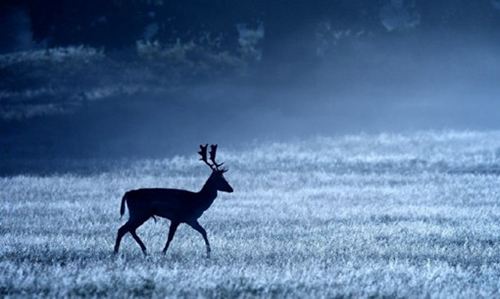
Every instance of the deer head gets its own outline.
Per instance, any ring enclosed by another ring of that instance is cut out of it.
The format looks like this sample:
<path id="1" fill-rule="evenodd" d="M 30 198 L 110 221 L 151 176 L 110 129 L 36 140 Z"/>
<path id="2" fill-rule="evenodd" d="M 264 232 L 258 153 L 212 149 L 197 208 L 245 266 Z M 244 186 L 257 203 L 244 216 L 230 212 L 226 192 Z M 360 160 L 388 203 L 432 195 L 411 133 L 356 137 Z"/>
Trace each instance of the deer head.
<path id="1" fill-rule="evenodd" d="M 214 184 L 215 188 L 219 191 L 228 192 L 230 193 L 233 192 L 233 189 L 225 179 L 223 174 L 229 170 L 220 167 L 225 163 L 217 163 L 216 158 L 217 144 L 210 146 L 209 158 L 210 162 L 208 161 L 207 156 L 208 144 L 205 145 L 200 145 L 200 150 L 198 153 L 201 157 L 199 159 L 209 166 L 212 171 L 209 181 Z"/>

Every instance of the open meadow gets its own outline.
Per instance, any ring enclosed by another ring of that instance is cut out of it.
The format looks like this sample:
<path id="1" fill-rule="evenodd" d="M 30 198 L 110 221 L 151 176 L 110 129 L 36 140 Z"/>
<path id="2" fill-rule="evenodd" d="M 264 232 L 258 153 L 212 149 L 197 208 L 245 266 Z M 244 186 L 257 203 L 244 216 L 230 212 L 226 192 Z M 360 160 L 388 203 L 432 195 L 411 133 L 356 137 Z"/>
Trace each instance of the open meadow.
<path id="1" fill-rule="evenodd" d="M 423 132 L 407 134 L 354 135 L 334 138 L 319 137 L 296 142 L 259 144 L 243 149 L 220 148 L 219 158 L 229 169 L 226 178 L 236 191 L 231 194 L 220 193 L 214 204 L 200 219 L 212 244 L 212 257 L 206 260 L 202 236 L 185 225 L 181 225 L 166 255 L 161 254 L 168 233 L 168 220 L 149 221 L 137 231 L 149 250 L 145 258 L 130 235 L 125 235 L 118 257 L 112 254 L 117 229 L 126 220 L 119 217 L 120 200 L 125 191 L 142 187 L 169 187 L 199 190 L 210 172 L 196 155 L 197 148 L 183 156 L 160 160 L 137 160 L 106 171 L 84 174 L 17 175 L 0 178 L 0 296 L 25 297 L 179 297 L 313 297 L 420 297 L 443 298 L 500 297 L 500 132 Z"/>

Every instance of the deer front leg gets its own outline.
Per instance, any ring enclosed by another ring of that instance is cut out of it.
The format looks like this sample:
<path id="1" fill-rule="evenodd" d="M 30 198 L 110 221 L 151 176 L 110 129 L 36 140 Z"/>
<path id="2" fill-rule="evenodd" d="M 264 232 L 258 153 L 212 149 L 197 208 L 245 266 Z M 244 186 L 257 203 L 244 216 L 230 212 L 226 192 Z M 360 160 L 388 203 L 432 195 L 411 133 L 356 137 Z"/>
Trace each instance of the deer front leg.
<path id="1" fill-rule="evenodd" d="M 211 249 L 210 246 L 205 229 L 199 224 L 197 220 L 194 221 L 187 224 L 197 231 L 203 236 L 205 242 L 207 255 L 207 258 L 210 258 Z"/>
<path id="2" fill-rule="evenodd" d="M 162 254 L 166 254 L 168 248 L 175 234 L 177 228 L 180 222 L 172 221 L 171 222 L 168 234 L 168 238 L 165 246 L 162 252 L 164 253 Z"/>

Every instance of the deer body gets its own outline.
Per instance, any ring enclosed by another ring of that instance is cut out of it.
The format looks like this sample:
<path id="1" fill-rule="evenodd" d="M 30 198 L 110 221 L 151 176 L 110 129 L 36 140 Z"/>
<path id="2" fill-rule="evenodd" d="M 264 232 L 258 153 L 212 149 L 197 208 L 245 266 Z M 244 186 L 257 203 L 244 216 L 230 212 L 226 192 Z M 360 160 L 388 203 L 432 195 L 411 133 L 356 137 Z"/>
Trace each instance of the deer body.
<path id="1" fill-rule="evenodd" d="M 217 195 L 217 190 L 212 188 L 203 189 L 198 192 L 177 189 L 155 188 L 149 189 L 139 189 L 126 192 L 121 203 L 127 203 L 130 213 L 144 213 L 144 216 L 159 216 L 174 221 L 183 222 L 187 222 L 198 219 L 213 203 Z"/>
<path id="2" fill-rule="evenodd" d="M 125 210 L 125 202 L 129 210 L 129 220 L 118 231 L 114 252 L 118 252 L 121 240 L 124 234 L 130 232 L 145 254 L 146 248 L 142 241 L 136 234 L 136 229 L 151 217 L 157 216 L 169 219 L 171 222 L 167 242 L 163 250 L 165 254 L 178 226 L 181 223 L 186 223 L 201 234 L 204 239 L 207 251 L 207 257 L 210 253 L 210 246 L 206 232 L 202 226 L 198 223 L 198 219 L 212 204 L 216 198 L 218 191 L 233 192 L 232 188 L 222 175 L 226 170 L 217 168 L 222 165 L 215 162 L 215 156 L 216 146 L 212 146 L 212 149 L 210 153 L 212 164 L 208 163 L 206 156 L 206 150 L 207 146 L 199 146 L 203 149 L 200 152 L 203 161 L 211 167 L 212 173 L 204 185 L 202 189 L 198 192 L 176 189 L 156 188 L 140 189 L 128 191 L 123 196 L 120 210 L 120 214 L 123 215 Z"/>

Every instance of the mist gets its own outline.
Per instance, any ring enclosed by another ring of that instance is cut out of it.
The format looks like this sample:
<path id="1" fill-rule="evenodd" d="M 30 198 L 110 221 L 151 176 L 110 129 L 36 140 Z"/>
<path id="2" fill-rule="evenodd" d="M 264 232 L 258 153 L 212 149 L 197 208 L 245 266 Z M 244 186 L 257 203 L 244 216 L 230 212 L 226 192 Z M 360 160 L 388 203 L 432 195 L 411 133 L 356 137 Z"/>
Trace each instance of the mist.
<path id="1" fill-rule="evenodd" d="M 482 1 L 472 4 L 439 1 L 432 5 L 413 1 L 346 2 L 338 0 L 321 11 L 321 5 L 296 4 L 289 7 L 260 3 L 246 15 L 238 11 L 226 13 L 220 26 L 190 27 L 185 22 L 194 15 L 211 21 L 210 12 L 203 16 L 195 4 L 181 8 L 186 14 L 164 24 L 159 16 L 168 9 L 161 5 L 144 6 L 151 10 L 144 13 L 146 21 L 130 19 L 126 29 L 118 30 L 111 16 L 88 13 L 86 26 L 75 18 L 65 32 L 60 21 L 52 20 L 53 31 L 42 30 L 51 22 L 41 23 L 40 16 L 50 9 L 36 2 L 9 6 L 2 19 L 19 38 L 4 37 L 5 46 L 0 61 L 2 80 L 0 88 L 0 120 L 2 159 L 6 166 L 15 160 L 151 158 L 182 154 L 204 142 L 222 143 L 230 147 L 244 147 L 253 143 L 304 139 L 314 136 L 337 136 L 360 133 L 405 132 L 428 130 L 495 130 L 500 127 L 497 119 L 500 69 L 500 39 L 497 33 L 500 15 L 496 2 Z M 215 16 L 233 5 L 216 2 L 211 9 Z M 132 33 L 129 42 L 117 36 Z M 78 28 L 82 35 L 67 35 Z M 101 25 L 109 31 L 95 31 Z M 168 26 L 176 29 L 177 34 L 167 30 Z"/>

